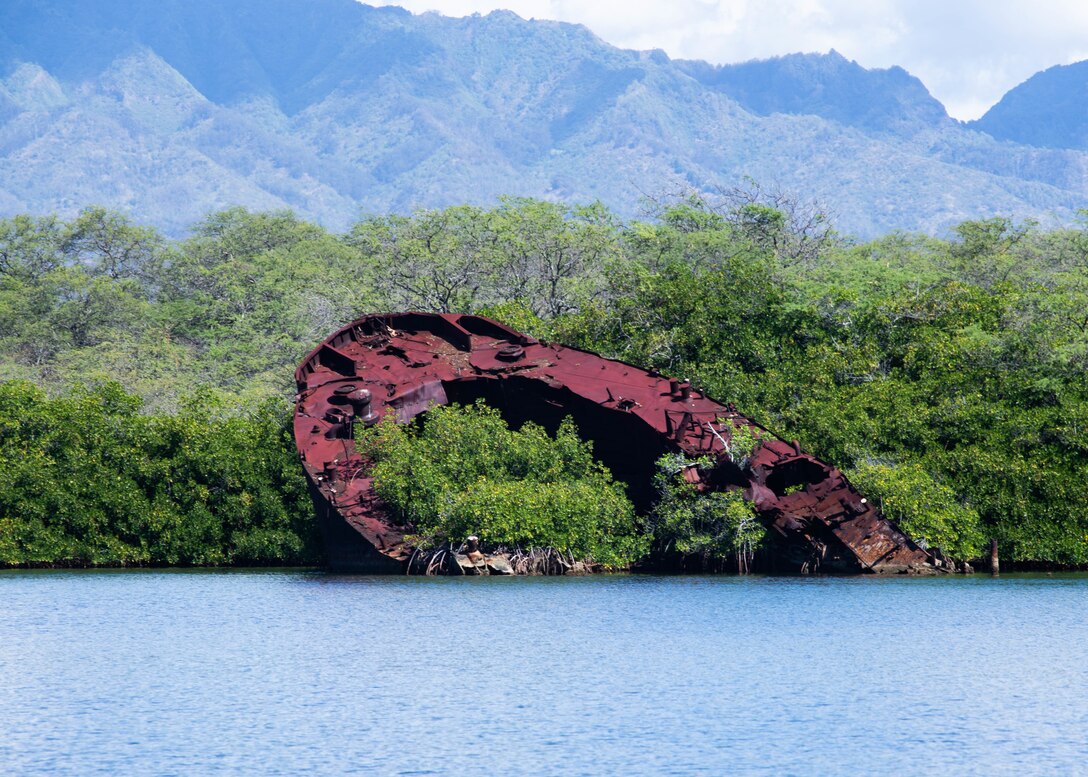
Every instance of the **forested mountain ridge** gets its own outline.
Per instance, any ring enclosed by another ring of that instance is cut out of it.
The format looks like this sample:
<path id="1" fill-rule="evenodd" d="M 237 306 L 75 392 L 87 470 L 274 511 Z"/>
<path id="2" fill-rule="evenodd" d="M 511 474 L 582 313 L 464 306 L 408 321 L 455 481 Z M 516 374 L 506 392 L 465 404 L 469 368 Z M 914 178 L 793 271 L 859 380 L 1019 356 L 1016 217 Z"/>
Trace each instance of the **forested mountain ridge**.
<path id="1" fill-rule="evenodd" d="M 1067 65 L 1052 67 L 1036 74 L 1010 91 L 982 117 L 969 125 L 996 138 L 1043 147 L 1088 150 L 1088 60 Z"/>
<path id="2" fill-rule="evenodd" d="M 932 97 L 921 81 L 900 68 L 866 69 L 833 50 L 828 55 L 794 54 L 772 59 L 717 66 L 698 61 L 677 61 L 677 65 L 700 81 L 735 100 L 751 113 L 761 117 L 776 113 L 818 116 L 865 131 L 908 137 L 922 130 L 948 128 L 954 124 L 939 101 Z"/>
<path id="3" fill-rule="evenodd" d="M 1038 148 L 997 140 L 952 121 L 919 81 L 900 69 L 867 70 L 834 52 L 718 67 L 611 47 L 578 25 L 524 20 L 507 11 L 459 19 L 362 5 L 351 0 L 250 0 L 141 3 L 136 0 L 11 0 L 0 7 L 0 215 L 27 212 L 73 214 L 91 202 L 116 207 L 177 234 L 210 210 L 241 204 L 254 209 L 287 208 L 341 230 L 362 212 L 401 211 L 469 202 L 490 203 L 503 193 L 577 202 L 601 200 L 626 217 L 636 215 L 642 195 L 735 185 L 747 177 L 826 204 L 843 231 L 865 236 L 899 228 L 937 233 L 964 219 L 1003 215 L 1065 221 L 1088 203 L 1088 155 L 1079 150 Z"/>

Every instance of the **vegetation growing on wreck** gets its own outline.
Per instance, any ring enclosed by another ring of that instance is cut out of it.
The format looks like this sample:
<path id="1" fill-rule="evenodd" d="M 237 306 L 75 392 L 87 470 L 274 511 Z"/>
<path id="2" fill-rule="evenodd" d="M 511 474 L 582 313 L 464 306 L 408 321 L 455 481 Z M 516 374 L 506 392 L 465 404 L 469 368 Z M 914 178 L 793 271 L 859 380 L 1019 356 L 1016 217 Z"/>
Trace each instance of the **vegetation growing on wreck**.
<path id="1" fill-rule="evenodd" d="M 709 468 L 714 463 L 708 459 L 690 460 L 682 454 L 669 454 L 658 460 L 654 484 L 658 497 L 649 517 L 649 527 L 657 554 L 665 559 L 679 557 L 679 565 L 707 571 L 733 571 L 744 573 L 750 569 L 756 553 L 766 540 L 765 531 L 752 506 L 738 490 L 703 492 L 683 477 L 688 468 Z"/>
<path id="2" fill-rule="evenodd" d="M 172 241 L 113 212 L 91 208 L 71 220 L 22 216 L 0 220 L 0 379 L 28 379 L 54 397 L 110 377 L 144 401 L 137 415 L 175 417 L 204 385 L 230 396 L 234 411 L 196 409 L 187 423 L 206 425 L 208 439 L 223 419 L 246 415 L 269 395 L 286 404 L 293 393 L 291 370 L 304 353 L 336 327 L 365 312 L 396 309 L 455 310 L 493 315 L 520 330 L 682 377 L 848 472 L 911 532 L 955 555 L 976 553 L 979 538 L 997 537 L 1004 560 L 1086 565 L 1088 560 L 1088 223 L 1048 230 L 999 218 L 962 223 L 944 239 L 896 233 L 861 245 L 836 237 L 822 221 L 777 217 L 749 205 L 693 198 L 669 203 L 645 222 L 622 223 L 605 209 L 510 199 L 490 209 L 467 206 L 361 220 L 348 234 L 335 235 L 286 213 L 251 213 L 238 209 L 211 214 L 184 240 Z M 238 458 L 282 449 L 280 440 L 228 435 Z M 50 519 L 44 506 L 0 514 L 7 527 Z M 241 558 L 225 539 L 216 553 L 177 555 L 192 561 Z M 290 504 L 303 485 L 296 462 L 278 497 Z M 35 407 L 13 403 L 7 412 L 15 426 L 36 417 Z M 96 477 L 129 465 L 104 455 Z M 6 426 L 0 444 L 19 453 Z M 87 455 L 107 441 L 88 436 Z M 200 513 L 172 506 L 202 526 Z M 229 526 L 231 512 L 212 516 Z M 281 545 L 281 561 L 297 558 Z"/>
<path id="3" fill-rule="evenodd" d="M 509 429 L 497 410 L 480 403 L 467 407 L 452 405 L 432 408 L 419 422 L 400 424 L 391 415 L 373 428 L 357 433 L 356 442 L 372 461 L 376 491 L 414 531 L 416 544 L 433 546 L 448 542 L 458 545 L 468 536 L 477 535 L 488 550 L 553 548 L 580 561 L 589 560 L 607 567 L 626 567 L 644 555 L 650 543 L 639 533 L 634 509 L 621 484 L 613 481 L 609 472 L 593 458 L 591 445 L 582 441 L 569 417 L 562 423 L 553 439 L 539 424 L 527 423 L 518 430 Z"/>
<path id="4" fill-rule="evenodd" d="M 592 444 L 582 441 L 571 418 L 564 419 L 553 438 L 539 425 L 529 422 L 516 431 L 509 428 L 497 410 L 479 402 L 472 406 L 451 405 L 434 407 L 411 423 L 399 423 L 392 414 L 370 429 L 357 425 L 356 444 L 371 462 L 376 492 L 412 530 L 408 539 L 430 559 L 438 551 L 459 549 L 467 537 L 478 537 L 480 547 L 489 552 L 529 553 L 554 550 L 569 561 L 615 569 L 646 561 L 652 552 L 655 562 L 697 570 L 748 572 L 766 533 L 753 508 L 740 491 L 703 492 L 683 477 L 691 467 L 707 472 L 714 464 L 709 458 L 690 460 L 680 452 L 660 458 L 654 482 L 657 498 L 646 516 L 638 517 L 623 488 L 592 455 Z M 730 442 L 730 457 L 744 467 L 759 441 L 747 426 L 737 429 Z"/>

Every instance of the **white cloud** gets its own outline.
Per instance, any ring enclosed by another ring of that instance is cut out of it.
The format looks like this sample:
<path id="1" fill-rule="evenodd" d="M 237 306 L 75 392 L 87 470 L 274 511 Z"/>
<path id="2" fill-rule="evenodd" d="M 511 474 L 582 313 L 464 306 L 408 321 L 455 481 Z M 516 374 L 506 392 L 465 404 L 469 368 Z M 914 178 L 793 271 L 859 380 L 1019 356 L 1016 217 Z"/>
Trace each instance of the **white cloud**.
<path id="1" fill-rule="evenodd" d="M 798 52 L 835 50 L 867 67 L 901 66 L 920 78 L 956 118 L 976 118 L 1011 88 L 1042 68 L 1085 59 L 1088 36 L 1088 5 L 1079 0 L 745 0 L 592 0 L 509 0 L 500 3 L 483 0 L 405 0 L 395 3 L 416 13 L 432 10 L 455 17 L 507 8 L 526 18 L 555 19 L 584 24 L 608 43 L 625 48 L 663 48 L 670 56 L 726 63 Z"/>

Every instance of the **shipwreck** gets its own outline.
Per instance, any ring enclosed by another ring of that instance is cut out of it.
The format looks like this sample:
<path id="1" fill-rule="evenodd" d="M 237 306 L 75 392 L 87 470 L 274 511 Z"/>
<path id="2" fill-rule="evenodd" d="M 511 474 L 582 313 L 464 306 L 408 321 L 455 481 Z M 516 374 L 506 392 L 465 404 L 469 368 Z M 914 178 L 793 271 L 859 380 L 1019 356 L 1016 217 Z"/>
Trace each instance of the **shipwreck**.
<path id="1" fill-rule="evenodd" d="M 786 441 L 683 381 L 581 350 L 534 339 L 487 318 L 472 315 L 401 313 L 365 316 L 336 331 L 305 357 L 295 374 L 298 390 L 294 420 L 295 439 L 313 498 L 330 568 L 357 573 L 405 573 L 415 550 L 406 538 L 412 528 L 400 525 L 374 492 L 367 464 L 353 446 L 355 424 L 373 424 L 394 409 L 399 420 L 408 421 L 434 405 L 483 401 L 499 409 L 508 424 L 517 426 L 531 419 L 551 430 L 570 415 L 584 437 L 592 441 L 595 455 L 626 487 L 637 509 L 646 509 L 652 501 L 654 464 L 664 453 L 681 452 L 692 457 L 708 456 L 716 463 L 708 470 L 690 470 L 700 489 L 742 489 L 769 531 L 771 569 L 784 573 L 934 573 L 948 570 L 948 563 L 915 543 L 852 486 L 840 470 L 805 453 L 796 442 Z M 759 435 L 762 442 L 742 469 L 727 454 L 730 438 L 742 426 Z"/>

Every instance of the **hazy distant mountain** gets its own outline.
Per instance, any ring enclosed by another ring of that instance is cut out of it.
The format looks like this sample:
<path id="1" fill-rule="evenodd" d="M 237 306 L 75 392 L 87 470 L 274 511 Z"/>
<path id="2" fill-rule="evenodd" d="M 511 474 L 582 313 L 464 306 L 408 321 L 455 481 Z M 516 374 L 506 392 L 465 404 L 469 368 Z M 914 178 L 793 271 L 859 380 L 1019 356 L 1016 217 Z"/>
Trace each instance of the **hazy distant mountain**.
<path id="1" fill-rule="evenodd" d="M 896 228 L 939 231 L 955 221 L 998 214 L 1063 220 L 1088 203 L 1088 153 L 1035 148 L 996 139 L 953 122 L 920 82 L 901 69 L 867 70 L 837 54 L 799 55 L 722 67 L 609 47 L 583 26 L 523 20 L 508 11 L 460 19 L 362 5 L 350 0 L 6 0 L 0 7 L 0 213 L 71 211 L 93 202 L 124 208 L 140 219 L 177 231 L 212 209 L 237 204 L 261 209 L 286 207 L 340 229 L 362 213 L 493 200 L 503 193 L 587 202 L 599 198 L 623 214 L 635 213 L 644 194 L 739 184 L 746 176 L 831 205 L 842 230 L 867 236 Z"/>
<path id="2" fill-rule="evenodd" d="M 994 137 L 1034 146 L 1088 150 L 1088 60 L 1070 65 L 1052 67 L 1035 75 L 1010 91 L 982 117 L 969 125 Z"/>
<path id="3" fill-rule="evenodd" d="M 677 61 L 678 65 L 706 85 L 733 98 L 747 110 L 760 116 L 769 116 L 776 113 L 814 115 L 867 131 L 909 135 L 920 130 L 943 127 L 951 122 L 942 104 L 932 97 L 921 82 L 899 67 L 867 70 L 833 50 L 828 55 L 794 54 L 777 58 L 715 67 L 704 62 Z"/>

